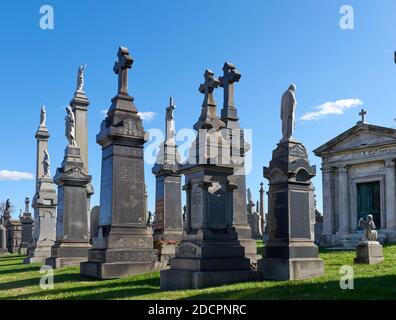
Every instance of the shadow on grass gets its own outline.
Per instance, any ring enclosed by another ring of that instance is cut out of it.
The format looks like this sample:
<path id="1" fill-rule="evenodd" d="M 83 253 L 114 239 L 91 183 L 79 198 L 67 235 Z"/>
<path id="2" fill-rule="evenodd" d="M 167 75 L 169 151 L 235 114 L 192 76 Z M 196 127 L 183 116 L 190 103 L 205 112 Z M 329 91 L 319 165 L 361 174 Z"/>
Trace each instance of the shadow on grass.
<path id="1" fill-rule="evenodd" d="M 6 297 L 2 299 L 23 299 L 27 298 L 32 299 L 40 299 L 41 297 L 56 296 L 54 295 L 71 294 L 69 295 L 77 294 L 77 296 L 65 297 L 68 299 L 79 299 L 83 300 L 102 299 L 110 299 L 125 298 L 159 292 L 159 280 L 158 276 L 153 276 L 152 278 L 136 280 L 131 279 L 127 279 L 103 281 L 92 281 L 92 283 L 96 283 L 96 285 L 91 284 L 87 285 L 83 284 L 77 287 L 71 287 L 49 290 L 43 290 L 39 292 L 17 295 L 8 298 Z M 65 282 L 80 282 L 81 278 L 79 274 L 71 274 L 67 275 L 56 275 L 54 281 L 55 287 L 61 283 L 65 284 Z M 25 282 L 21 281 L 17 281 L 13 284 L 13 288 L 20 288 L 26 286 L 39 285 L 40 278 L 35 278 Z M 94 292 L 98 290 L 102 292 Z"/>
<path id="2" fill-rule="evenodd" d="M 341 289 L 339 281 L 331 280 L 331 281 L 311 283 L 303 283 L 294 282 L 292 285 L 289 281 L 283 285 L 277 285 L 268 287 L 231 290 L 198 294 L 185 299 L 206 299 L 210 300 L 217 299 L 234 299 L 257 300 L 264 299 L 271 300 L 275 299 L 298 300 L 332 300 L 339 299 L 343 300 L 356 299 L 372 300 L 377 299 L 395 299 L 396 295 L 396 275 L 388 275 L 386 276 L 379 276 L 368 278 L 359 278 L 354 280 L 354 289 Z"/>
<path id="3" fill-rule="evenodd" d="M 40 266 L 25 266 L 27 267 L 23 267 L 12 269 L 4 270 L 0 270 L 0 277 L 1 275 L 12 274 L 21 273 L 34 271 L 38 271 L 40 270 Z M 13 266 L 21 266 L 17 264 Z"/>
<path id="4" fill-rule="evenodd" d="M 5 261 L 16 260 L 24 260 L 22 259 L 26 257 L 24 256 L 3 256 L 1 257 L 0 258 L 0 265 L 1 267 L 1 262 Z"/>

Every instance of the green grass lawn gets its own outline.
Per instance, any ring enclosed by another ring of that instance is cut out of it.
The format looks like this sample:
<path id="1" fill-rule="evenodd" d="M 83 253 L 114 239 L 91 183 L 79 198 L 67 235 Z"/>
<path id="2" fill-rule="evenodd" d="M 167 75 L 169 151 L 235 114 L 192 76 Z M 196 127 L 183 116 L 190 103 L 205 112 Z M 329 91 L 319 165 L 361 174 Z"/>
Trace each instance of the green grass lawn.
<path id="1" fill-rule="evenodd" d="M 54 289 L 43 290 L 39 287 L 40 276 L 40 264 L 23 265 L 22 261 L 23 257 L 15 255 L 8 255 L 0 257 L 0 299 L 295 299 L 396 299 L 396 245 L 384 247 L 385 261 L 378 265 L 353 265 L 354 251 L 333 251 L 321 250 L 320 256 L 325 262 L 325 276 L 309 280 L 280 282 L 276 281 L 267 281 L 238 284 L 200 290 L 191 290 L 171 292 L 162 292 L 159 288 L 159 272 L 133 276 L 116 280 L 96 281 L 80 278 L 78 267 L 70 267 L 54 271 Z M 354 269 L 354 290 L 342 290 L 339 285 L 340 275 L 339 271 L 341 265 L 352 265 Z"/>

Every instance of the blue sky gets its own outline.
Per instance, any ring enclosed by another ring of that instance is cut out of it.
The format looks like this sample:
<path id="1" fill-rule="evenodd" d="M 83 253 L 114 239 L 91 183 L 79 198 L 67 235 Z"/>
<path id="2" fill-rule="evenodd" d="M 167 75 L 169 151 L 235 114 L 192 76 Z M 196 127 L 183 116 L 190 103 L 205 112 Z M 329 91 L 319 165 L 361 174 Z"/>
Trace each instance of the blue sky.
<path id="1" fill-rule="evenodd" d="M 317 111 L 315 107 L 342 99 L 359 99 L 368 111 L 367 119 L 370 124 L 395 127 L 396 69 L 393 60 L 393 52 L 396 48 L 396 2 L 392 0 L 366 1 L 342 0 L 321 1 L 313 0 L 287 1 L 283 0 L 151 1 L 101 1 L 93 0 L 71 1 L 15 1 L 1 1 L 0 8 L 0 67 L 1 135 L 0 170 L 35 173 L 36 142 L 34 137 L 39 121 L 39 111 L 42 104 L 47 106 L 47 124 L 51 134 L 49 145 L 53 174 L 61 162 L 66 142 L 64 135 L 64 109 L 74 94 L 77 66 L 87 63 L 85 90 L 90 101 L 89 116 L 89 156 L 90 168 L 96 193 L 92 200 L 93 206 L 99 202 L 101 151 L 95 140 L 103 115 L 101 111 L 108 108 L 117 88 L 117 79 L 112 70 L 118 46 L 128 46 L 135 61 L 130 74 L 130 94 L 134 96 L 138 111 L 155 113 L 154 119 L 145 122 L 145 129 L 164 127 L 164 110 L 170 96 L 174 96 L 177 107 L 175 113 L 177 129 L 191 128 L 199 116 L 202 96 L 198 91 L 205 68 L 211 68 L 218 77 L 225 61 L 234 63 L 243 76 L 235 88 L 235 97 L 242 126 L 253 130 L 252 154 L 253 169 L 247 178 L 248 186 L 252 188 L 254 199 L 258 199 L 259 182 L 264 181 L 261 168 L 269 163 L 272 151 L 281 137 L 279 109 L 281 95 L 291 82 L 296 83 L 298 105 L 295 137 L 305 144 L 309 151 L 312 164 L 318 165 L 318 176 L 314 179 L 319 207 L 321 209 L 321 187 L 320 160 L 313 155 L 312 150 L 355 124 L 361 107 L 347 108 L 340 114 L 329 114 L 317 120 L 305 121 L 300 119 L 308 112 Z M 34 180 L 9 180 L 0 177 L 0 200 L 10 198 L 17 208 L 23 208 L 25 196 L 34 196 Z M 40 7 L 45 4 L 53 6 L 55 30 L 43 30 L 39 28 Z M 339 26 L 341 5 L 352 5 L 354 12 L 354 30 L 342 30 Z M 145 174 L 149 197 L 149 209 L 154 210 L 154 178 L 151 173 L 151 165 L 146 165 Z M 222 105 L 222 91 L 216 90 L 217 105 Z"/>

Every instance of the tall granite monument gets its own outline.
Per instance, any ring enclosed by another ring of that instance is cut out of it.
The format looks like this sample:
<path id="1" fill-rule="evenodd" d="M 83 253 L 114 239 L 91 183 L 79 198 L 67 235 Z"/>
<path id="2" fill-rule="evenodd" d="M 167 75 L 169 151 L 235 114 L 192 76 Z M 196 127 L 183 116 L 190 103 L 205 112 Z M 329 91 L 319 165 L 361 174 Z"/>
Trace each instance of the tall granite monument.
<path id="1" fill-rule="evenodd" d="M 32 217 L 31 213 L 29 209 L 30 200 L 28 196 L 25 199 L 25 209 L 21 217 L 20 216 L 21 230 L 21 241 L 19 251 L 20 254 L 25 255 L 28 253 L 28 249 L 30 244 L 32 243 L 33 237 L 33 229 L 34 221 Z"/>
<path id="2" fill-rule="evenodd" d="M 234 168 L 229 165 L 229 142 L 222 137 L 221 129 L 225 128 L 225 123 L 219 119 L 213 94 L 214 89 L 218 87 L 219 81 L 209 69 L 204 73 L 205 81 L 199 88 L 200 92 L 204 94 L 201 115 L 194 128 L 198 133 L 197 137 L 190 149 L 190 155 L 187 163 L 182 165 L 181 170 L 185 175 L 185 184 L 187 213 L 181 242 L 176 249 L 176 256 L 170 260 L 170 270 L 161 270 L 160 285 L 162 290 L 196 289 L 225 284 L 253 280 L 257 274 L 250 269 L 250 261 L 245 256 L 245 250 L 238 240 L 238 234 L 233 225 L 233 192 L 237 186 L 228 179 L 234 172 Z"/>
<path id="3" fill-rule="evenodd" d="M 230 177 L 230 181 L 237 186 L 234 192 L 233 202 L 234 214 L 234 225 L 238 234 L 238 238 L 241 244 L 245 249 L 245 255 L 253 262 L 257 262 L 257 254 L 256 241 L 252 239 L 252 231 L 247 220 L 246 201 L 246 185 L 245 162 L 245 155 L 250 149 L 250 145 L 244 140 L 244 132 L 239 123 L 239 119 L 234 99 L 234 83 L 239 82 L 241 75 L 234 65 L 226 62 L 223 67 L 223 74 L 219 79 L 219 84 L 223 89 L 223 107 L 221 111 L 221 119 L 224 123 L 226 127 L 223 131 L 224 137 L 230 144 L 230 155 L 231 163 L 234 167 L 234 174 Z"/>
<path id="4" fill-rule="evenodd" d="M 112 100 L 112 104 L 108 111 L 106 119 L 102 122 L 100 131 L 97 137 L 97 142 L 102 148 L 102 162 L 99 229 L 97 237 L 93 239 L 93 247 L 89 254 L 89 261 L 80 264 L 80 275 L 102 279 L 117 278 L 133 274 L 153 271 L 156 266 L 157 252 L 153 247 L 153 239 L 151 230 L 146 224 L 143 146 L 147 138 L 140 117 L 131 97 L 128 93 L 128 69 L 132 67 L 133 60 L 127 48 L 121 46 L 118 51 L 118 58 L 113 69 L 118 76 L 118 93 Z"/>
<path id="5" fill-rule="evenodd" d="M 51 176 L 50 164 L 50 156 L 48 150 L 48 140 L 50 135 L 46 125 L 46 111 L 43 105 L 40 115 L 40 124 L 35 136 L 37 141 L 36 168 L 36 188 L 35 195 L 32 202 L 32 206 L 34 209 L 34 227 L 33 240 L 28 251 L 29 257 L 24 260 L 24 263 L 45 262 L 45 259 L 51 257 L 51 248 L 55 241 L 56 208 L 57 202 L 56 186 Z"/>
<path id="6" fill-rule="evenodd" d="M 175 248 L 177 244 L 181 239 L 182 233 L 182 213 L 181 190 L 181 175 L 178 171 L 180 163 L 180 156 L 178 152 L 175 140 L 175 129 L 174 112 L 175 106 L 171 97 L 169 105 L 166 109 L 165 123 L 166 131 L 165 141 L 159 146 L 160 150 L 157 156 L 157 159 L 152 171 L 156 178 L 156 187 L 155 218 L 153 227 L 154 235 L 153 235 L 156 246 L 160 251 L 160 256 L 161 260 L 167 260 L 175 255 Z"/>
<path id="7" fill-rule="evenodd" d="M 82 65 L 84 66 L 79 66 L 77 73 L 77 79 L 76 90 L 72 99 L 70 102 L 75 119 L 75 136 L 77 145 L 80 149 L 81 159 L 84 166 L 85 174 L 89 175 L 88 164 L 88 111 L 89 101 L 86 95 L 84 90 L 85 80 L 85 75 L 86 65 Z M 90 202 L 91 197 L 94 193 L 93 185 L 89 182 L 86 187 L 87 199 L 87 213 L 86 217 L 89 225 L 91 208 L 90 206 L 91 200 Z"/>
<path id="8" fill-rule="evenodd" d="M 305 279 L 320 276 L 324 271 L 323 262 L 318 256 L 318 248 L 314 243 L 314 234 L 312 226 L 312 214 L 314 210 L 314 197 L 311 179 L 316 173 L 316 167 L 309 164 L 306 148 L 292 136 L 294 128 L 296 101 L 295 96 L 296 87 L 292 84 L 282 97 L 281 106 L 282 132 L 284 136 L 273 152 L 269 167 L 264 167 L 264 177 L 269 180 L 269 239 L 263 250 L 263 259 L 258 261 L 258 268 L 262 273 L 263 279 L 278 280 L 288 280 Z"/>
<path id="9" fill-rule="evenodd" d="M 56 268 L 73 265 L 77 265 L 81 262 L 87 260 L 88 255 L 88 251 L 91 247 L 89 241 L 89 228 L 87 216 L 87 195 L 86 190 L 87 186 L 91 181 L 91 176 L 87 175 L 76 140 L 76 133 L 75 128 L 76 124 L 74 114 L 71 107 L 69 105 L 66 109 L 65 125 L 66 127 L 65 133 L 68 143 L 65 151 L 65 155 L 61 167 L 57 169 L 54 181 L 58 187 L 58 199 L 56 229 L 56 241 L 51 250 L 51 257 L 46 259 L 46 263 Z"/>

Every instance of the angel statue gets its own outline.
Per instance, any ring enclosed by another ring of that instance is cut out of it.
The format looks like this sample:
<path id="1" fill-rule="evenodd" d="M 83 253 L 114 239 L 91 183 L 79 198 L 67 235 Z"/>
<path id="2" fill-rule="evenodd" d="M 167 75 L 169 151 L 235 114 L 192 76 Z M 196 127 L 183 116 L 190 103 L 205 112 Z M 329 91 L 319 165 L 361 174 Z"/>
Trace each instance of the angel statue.
<path id="1" fill-rule="evenodd" d="M 357 225 L 361 228 L 364 228 L 364 235 L 362 240 L 365 241 L 377 241 L 378 239 L 378 233 L 377 233 L 375 224 L 373 220 L 373 215 L 369 214 L 365 220 L 362 218 L 361 217 Z"/>
<path id="2" fill-rule="evenodd" d="M 49 154 L 47 150 L 44 150 L 44 157 L 42 162 L 43 166 L 43 175 L 46 176 L 50 176 L 50 159 Z"/>
<path id="3" fill-rule="evenodd" d="M 40 127 L 45 127 L 46 125 L 46 108 L 44 104 L 41 108 L 40 117 Z"/>
<path id="4" fill-rule="evenodd" d="M 75 119 L 74 114 L 71 107 L 67 105 L 66 109 L 67 115 L 65 118 L 65 125 L 66 129 L 65 131 L 65 135 L 69 143 L 69 146 L 77 146 L 75 134 Z"/>
<path id="5" fill-rule="evenodd" d="M 77 91 L 83 92 L 84 82 L 84 72 L 86 68 L 86 64 L 82 65 L 84 66 L 79 66 L 78 70 L 77 81 Z"/>

